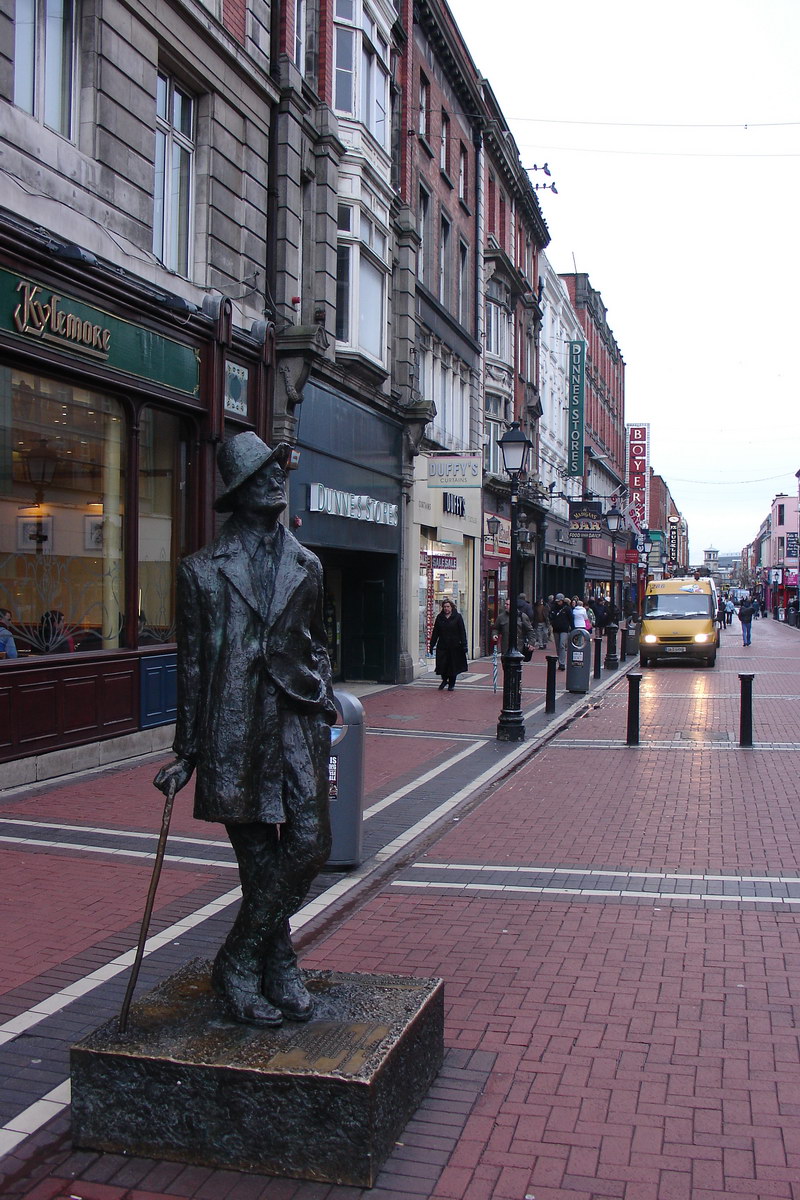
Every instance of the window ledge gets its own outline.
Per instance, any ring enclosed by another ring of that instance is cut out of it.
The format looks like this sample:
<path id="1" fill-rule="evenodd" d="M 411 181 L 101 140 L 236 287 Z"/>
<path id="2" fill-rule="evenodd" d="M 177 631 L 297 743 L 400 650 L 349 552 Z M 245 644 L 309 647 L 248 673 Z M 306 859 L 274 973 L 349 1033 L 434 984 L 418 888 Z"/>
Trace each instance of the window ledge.
<path id="1" fill-rule="evenodd" d="M 432 160 L 434 157 L 434 152 L 430 144 L 426 138 L 422 133 L 418 133 L 418 139 L 420 144 Z"/>
<path id="2" fill-rule="evenodd" d="M 343 343 L 337 343 L 336 350 L 336 361 L 346 365 L 357 376 L 371 383 L 383 383 L 388 379 L 390 373 L 387 367 L 358 350 Z"/>
<path id="3" fill-rule="evenodd" d="M 440 167 L 440 177 L 451 190 L 455 189 L 454 188 L 454 183 L 448 172 L 444 168 Z"/>

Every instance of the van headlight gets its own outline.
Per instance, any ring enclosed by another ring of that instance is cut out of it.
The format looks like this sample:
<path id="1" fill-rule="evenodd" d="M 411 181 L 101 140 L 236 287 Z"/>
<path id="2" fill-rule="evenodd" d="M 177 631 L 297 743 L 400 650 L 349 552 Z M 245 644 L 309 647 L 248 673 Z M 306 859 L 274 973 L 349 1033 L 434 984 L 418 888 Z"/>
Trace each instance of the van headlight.
<path id="1" fill-rule="evenodd" d="M 656 635 L 652 634 L 646 634 L 644 637 L 644 642 L 648 644 L 653 644 L 657 643 L 658 639 Z"/>
<path id="2" fill-rule="evenodd" d="M 694 635 L 694 641 L 697 643 L 706 643 L 709 639 L 709 635 L 705 633 L 698 633 Z"/>

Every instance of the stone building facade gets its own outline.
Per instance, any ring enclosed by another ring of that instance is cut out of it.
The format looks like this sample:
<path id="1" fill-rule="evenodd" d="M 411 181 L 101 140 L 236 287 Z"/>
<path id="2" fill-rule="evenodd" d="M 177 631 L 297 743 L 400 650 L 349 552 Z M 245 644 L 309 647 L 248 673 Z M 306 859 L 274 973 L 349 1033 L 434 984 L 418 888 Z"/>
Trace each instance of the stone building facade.
<path id="1" fill-rule="evenodd" d="M 279 88 L 274 78 L 269 4 L 253 0 L 246 6 L 173 2 L 127 5 L 110 0 L 82 6 L 67 0 L 54 12 L 38 0 L 25 4 L 2 0 L 0 7 L 0 346 L 0 605 L 8 609 L 18 657 L 2 663 L 0 756 L 30 760 L 80 744 L 114 754 L 113 744 L 147 748 L 174 708 L 174 584 L 177 559 L 212 534 L 215 447 L 225 435 L 248 427 L 270 437 L 275 324 L 267 293 L 274 252 L 270 170 Z"/>

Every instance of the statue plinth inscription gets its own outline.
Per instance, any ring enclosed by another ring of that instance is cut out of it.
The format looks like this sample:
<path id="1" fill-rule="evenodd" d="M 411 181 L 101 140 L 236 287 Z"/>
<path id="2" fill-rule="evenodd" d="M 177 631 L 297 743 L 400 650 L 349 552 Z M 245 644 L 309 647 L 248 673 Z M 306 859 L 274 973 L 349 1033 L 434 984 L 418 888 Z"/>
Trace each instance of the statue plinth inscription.
<path id="1" fill-rule="evenodd" d="M 443 981 L 319 971 L 304 971 L 305 984 L 314 1000 L 314 1018 L 307 1024 L 288 1023 L 276 1028 L 256 1028 L 231 1021 L 210 983 L 210 964 L 195 960 L 132 1006 L 128 1031 L 120 1035 L 116 1020 L 105 1024 L 71 1049 L 73 1142 L 80 1147 L 360 1186 L 372 1186 L 378 1170 L 439 1071 L 443 1056 Z"/>

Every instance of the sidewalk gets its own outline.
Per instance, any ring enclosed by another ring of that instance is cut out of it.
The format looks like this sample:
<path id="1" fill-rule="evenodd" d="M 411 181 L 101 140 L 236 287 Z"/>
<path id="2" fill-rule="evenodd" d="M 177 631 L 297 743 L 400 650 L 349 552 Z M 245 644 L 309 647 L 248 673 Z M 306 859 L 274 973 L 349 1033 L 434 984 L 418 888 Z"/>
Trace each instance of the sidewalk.
<path id="1" fill-rule="evenodd" d="M 473 663 L 470 682 L 441 694 L 432 679 L 367 695 L 367 869 L 341 877 L 324 876 L 298 922 L 306 966 L 444 977 L 446 992 L 446 1066 L 370 1192 L 70 1151 L 63 1088 L 67 1044 L 118 1010 L 127 973 L 113 962 L 132 945 L 151 867 L 144 854 L 161 817 L 149 763 L 0 799 L 2 834 L 30 839 L 3 846 L 3 926 L 18 931 L 1 964 L 4 1149 L 2 1195 L 40 1200 L 151 1200 L 168 1195 L 208 1200 L 430 1197 L 434 1200 L 718 1197 L 800 1197 L 800 1075 L 796 1032 L 800 987 L 800 844 L 796 799 L 800 749 L 796 732 L 800 647 L 794 632 L 774 621 L 758 621 L 746 650 L 734 621 L 713 670 L 672 665 L 641 671 L 641 746 L 625 747 L 627 689 L 619 672 L 587 697 L 559 698 L 555 723 L 538 711 L 527 722 L 530 740 L 519 747 L 499 747 L 494 738 L 502 691 L 492 694 L 490 662 Z M 173 858 L 165 867 L 153 926 L 164 942 L 144 963 L 140 988 L 217 945 L 229 919 L 236 874 L 217 828 L 192 822 L 188 796 L 175 813 Z M 738 748 L 739 672 L 754 671 L 754 749 Z M 543 705 L 544 664 L 534 661 L 524 671 L 526 711 Z M 54 1114 L 48 1125 L 22 1115 L 32 1082 Z M 92 990 L 85 984 L 98 969 L 108 980 Z"/>

